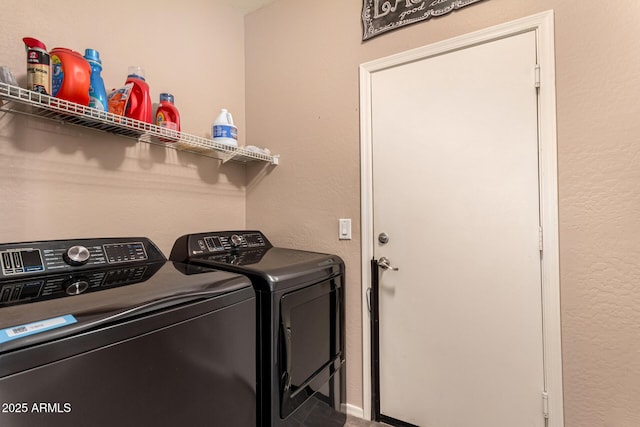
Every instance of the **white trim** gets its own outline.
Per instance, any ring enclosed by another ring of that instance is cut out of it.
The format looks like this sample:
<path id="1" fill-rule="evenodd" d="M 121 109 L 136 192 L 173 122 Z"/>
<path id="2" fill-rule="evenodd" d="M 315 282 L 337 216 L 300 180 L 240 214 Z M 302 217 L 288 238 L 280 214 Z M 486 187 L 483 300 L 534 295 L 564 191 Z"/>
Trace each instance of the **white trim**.
<path id="1" fill-rule="evenodd" d="M 372 419 L 371 398 L 371 352 L 370 329 L 367 292 L 370 282 L 370 261 L 373 257 L 374 242 L 373 229 L 371 123 L 371 75 L 377 71 L 474 45 L 530 31 L 536 31 L 540 72 L 539 115 L 541 225 L 544 231 L 542 270 L 542 281 L 545 389 L 549 396 L 549 409 L 550 415 L 548 427 L 564 427 L 560 311 L 557 163 L 555 80 L 554 14 L 551 10 L 517 20 L 369 62 L 360 65 L 360 97 L 361 173 L 362 279 L 363 367 L 363 418 Z"/>
<path id="2" fill-rule="evenodd" d="M 350 404 L 345 404 L 342 409 L 344 413 L 345 413 L 349 416 L 357 417 L 358 418 L 362 419 L 364 415 L 363 409 L 354 405 Z"/>
<path id="3" fill-rule="evenodd" d="M 370 262 L 373 257 L 373 228 L 372 177 L 371 122 L 370 108 L 371 104 L 371 72 L 361 65 L 360 70 L 360 98 L 361 116 L 360 120 L 361 148 L 361 248 L 362 258 L 361 262 L 362 272 L 362 331 L 363 345 L 362 349 L 363 357 L 363 418 L 372 419 L 373 414 L 371 405 L 372 391 L 371 375 L 372 371 L 371 360 L 371 335 L 368 288 L 371 281 Z"/>
<path id="4" fill-rule="evenodd" d="M 546 391 L 549 395 L 549 420 L 548 427 L 564 427 L 561 333 L 561 322 L 559 262 L 558 187 L 557 160 L 556 98 L 555 75 L 554 18 L 552 10 L 538 15 L 539 23 L 537 27 L 538 45 L 538 60 L 540 67 L 539 116 L 540 176 L 541 224 L 544 232 L 543 247 L 542 280 L 544 350 Z"/>

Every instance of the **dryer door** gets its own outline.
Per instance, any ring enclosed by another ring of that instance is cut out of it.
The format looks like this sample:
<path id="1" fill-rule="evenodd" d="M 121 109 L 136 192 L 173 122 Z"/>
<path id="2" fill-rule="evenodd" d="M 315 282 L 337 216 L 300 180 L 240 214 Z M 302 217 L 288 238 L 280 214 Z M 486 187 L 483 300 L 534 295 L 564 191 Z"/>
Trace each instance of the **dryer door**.
<path id="1" fill-rule="evenodd" d="M 280 416 L 284 419 L 316 392 L 321 389 L 341 366 L 344 361 L 343 312 L 344 291 L 341 282 L 341 276 L 318 283 L 284 295 L 280 300 L 280 319 L 278 351 L 279 355 L 280 401 Z M 325 396 L 330 403 L 335 396 Z"/>

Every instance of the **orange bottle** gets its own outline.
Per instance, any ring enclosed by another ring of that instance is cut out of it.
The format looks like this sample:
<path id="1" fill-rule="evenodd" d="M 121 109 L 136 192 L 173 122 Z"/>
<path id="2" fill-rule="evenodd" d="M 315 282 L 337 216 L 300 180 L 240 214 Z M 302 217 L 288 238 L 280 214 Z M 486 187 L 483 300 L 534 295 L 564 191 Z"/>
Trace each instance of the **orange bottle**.
<path id="1" fill-rule="evenodd" d="M 149 87 L 145 80 L 143 68 L 138 67 L 129 67 L 129 74 L 125 84 L 132 83 L 133 85 L 125 112 L 125 116 L 137 120 L 152 124 L 153 120 L 153 115 L 152 104 L 149 91 Z"/>
<path id="2" fill-rule="evenodd" d="M 52 72 L 52 96 L 85 106 L 89 106 L 89 93 L 91 70 L 89 63 L 85 60 L 81 54 L 70 49 L 64 48 L 55 48 L 50 51 L 51 56 Z"/>

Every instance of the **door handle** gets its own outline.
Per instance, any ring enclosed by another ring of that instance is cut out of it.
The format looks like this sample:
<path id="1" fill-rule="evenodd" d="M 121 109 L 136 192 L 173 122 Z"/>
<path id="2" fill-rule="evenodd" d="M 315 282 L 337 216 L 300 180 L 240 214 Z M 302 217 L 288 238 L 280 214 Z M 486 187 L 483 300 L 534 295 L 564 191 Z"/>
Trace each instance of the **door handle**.
<path id="1" fill-rule="evenodd" d="M 385 257 L 381 257 L 377 262 L 378 266 L 384 270 L 387 270 L 398 271 L 399 269 L 395 267 L 391 266 L 390 261 Z"/>

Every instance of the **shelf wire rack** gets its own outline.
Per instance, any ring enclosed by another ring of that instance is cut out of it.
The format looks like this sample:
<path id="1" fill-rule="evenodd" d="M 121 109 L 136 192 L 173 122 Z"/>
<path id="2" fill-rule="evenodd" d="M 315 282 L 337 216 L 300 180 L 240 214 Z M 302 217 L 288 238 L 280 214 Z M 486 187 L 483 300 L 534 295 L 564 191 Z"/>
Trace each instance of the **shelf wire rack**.
<path id="1" fill-rule="evenodd" d="M 14 113 L 53 120 L 59 123 L 79 126 L 134 139 L 139 141 L 215 158 L 223 162 L 232 161 L 245 163 L 252 161 L 264 161 L 276 166 L 279 162 L 279 155 L 270 155 L 263 152 L 242 147 L 235 147 L 204 138 L 185 133 L 81 105 L 57 98 L 0 82 L 0 111 Z"/>

